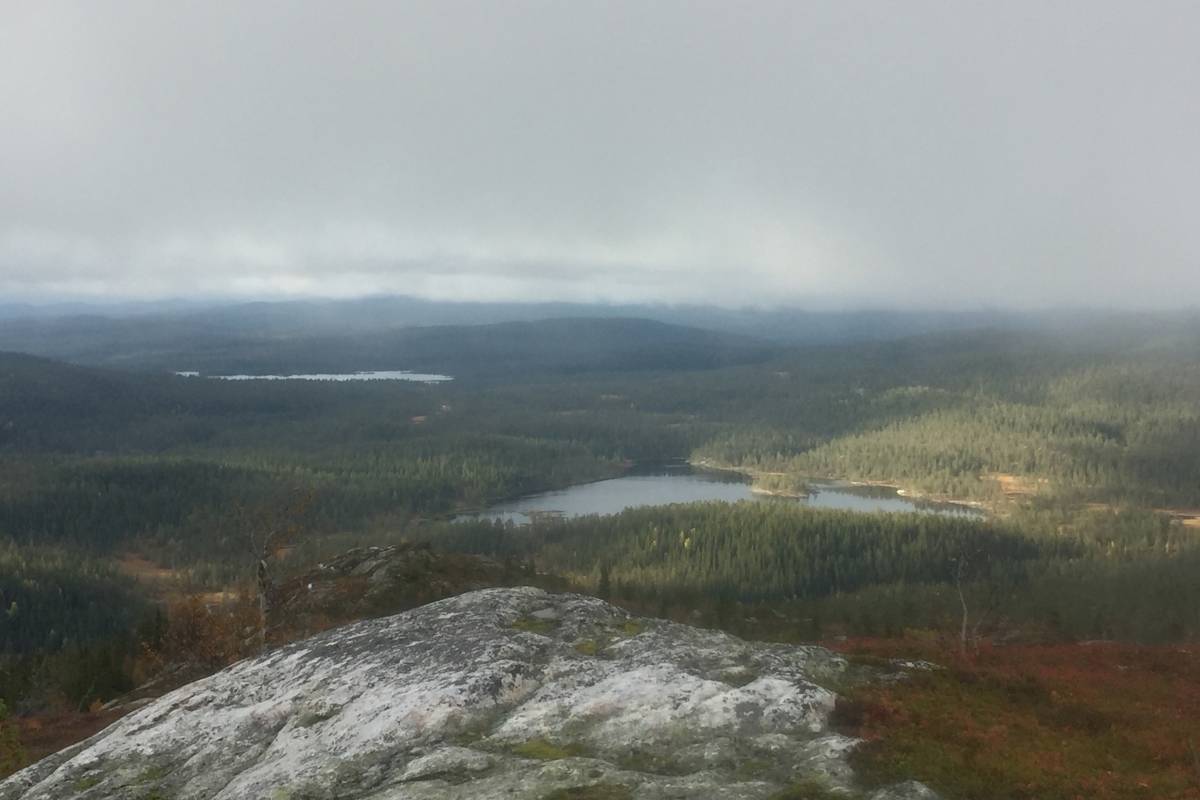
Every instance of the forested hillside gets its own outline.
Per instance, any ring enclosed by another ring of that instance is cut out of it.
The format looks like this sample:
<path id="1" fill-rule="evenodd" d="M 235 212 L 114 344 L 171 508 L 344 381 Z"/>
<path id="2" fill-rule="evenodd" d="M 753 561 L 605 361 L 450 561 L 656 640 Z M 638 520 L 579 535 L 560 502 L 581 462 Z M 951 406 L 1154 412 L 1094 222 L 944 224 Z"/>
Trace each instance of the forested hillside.
<path id="1" fill-rule="evenodd" d="M 1024 493 L 1070 502 L 1130 503 L 1173 508 L 1200 507 L 1200 473 L 1195 455 L 1200 439 L 1200 339 L 1194 326 L 1182 326 L 1163 331 L 1096 332 L 1094 339 L 1078 334 L 1056 338 L 987 334 L 955 339 L 940 337 L 850 348 L 836 353 L 843 360 L 831 363 L 829 351 L 807 352 L 776 363 L 777 385 L 761 385 L 753 426 L 736 427 L 698 448 L 693 457 L 754 472 L 777 472 L 886 482 L 932 494 L 993 501 L 1002 500 L 1003 476 Z"/>
<path id="2" fill-rule="evenodd" d="M 14 355 L 0 358 L 0 438 L 8 535 L 30 539 L 114 542 L 115 538 L 175 524 L 199 508 L 270 497 L 300 485 L 320 489 L 322 513 L 334 527 L 353 526 L 376 513 L 439 513 L 613 473 L 624 462 L 688 457 L 752 472 L 883 481 L 929 493 L 1001 502 L 1006 488 L 1047 502 L 1128 504 L 1186 509 L 1200 504 L 1200 367 L 1195 329 L 1178 327 L 1048 339 L 1040 336 L 984 334 L 789 352 L 766 364 L 686 371 L 596 371 L 574 376 L 515 377 L 497 384 L 230 382 L 85 369 Z M 554 365 L 559 355 L 541 355 L 543 365 Z M 122 534 L 106 534 L 101 516 Z"/>
<path id="3" fill-rule="evenodd" d="M 43 605 L 59 615 L 33 625 L 26 616 L 0 620 L 0 629 L 13 652 L 98 636 L 127 624 L 125 589 L 104 590 L 107 558 L 135 554 L 209 591 L 229 587 L 253 569 L 247 520 L 316 491 L 301 521 L 310 542 L 296 553 L 319 556 L 322 540 L 342 546 L 422 538 L 462 550 L 527 558 L 596 588 L 603 567 L 610 585 L 653 604 L 686 604 L 714 594 L 736 601 L 807 603 L 788 615 L 864 629 L 952 624 L 951 568 L 976 543 L 992 566 L 965 576 L 976 593 L 1004 584 L 1004 614 L 1088 636 L 1167 641 L 1198 635 L 1191 584 L 1196 528 L 1187 525 L 1200 497 L 1200 333 L 1187 321 L 1146 321 L 1057 334 L 989 331 L 840 346 L 781 349 L 642 321 L 576 321 L 407 332 L 408 340 L 494 370 L 483 380 L 459 379 L 435 385 L 401 382 L 242 382 L 85 368 L 14 354 L 0 356 L 0 532 L 11 554 L 0 578 L 23 591 L 47 591 L 61 579 L 27 565 L 51 563 L 80 599 Z M 448 523 L 453 514 L 504 499 L 617 475 L 634 463 L 686 458 L 750 473 L 761 487 L 801 490 L 811 476 L 876 481 L 923 493 L 981 501 L 994 512 L 990 522 L 828 514 L 783 505 L 648 510 L 518 532 Z M 5 588 L 2 607 L 34 600 Z M 363 369 L 422 366 L 364 360 Z M 283 372 L 284 362 L 263 362 L 265 371 Z M 66 551 L 96 563 L 63 560 Z"/>

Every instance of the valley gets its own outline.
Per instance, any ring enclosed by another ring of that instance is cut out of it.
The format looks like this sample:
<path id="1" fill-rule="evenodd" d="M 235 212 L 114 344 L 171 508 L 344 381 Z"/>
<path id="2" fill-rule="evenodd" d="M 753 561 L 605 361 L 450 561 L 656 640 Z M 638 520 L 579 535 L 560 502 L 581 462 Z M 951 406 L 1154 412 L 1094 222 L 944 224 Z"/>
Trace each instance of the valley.
<path id="1" fill-rule="evenodd" d="M 913 654 L 986 682 L 1012 669 L 1041 686 L 1053 679 L 1031 673 L 1037 647 L 1087 663 L 1091 640 L 1160 653 L 1170 674 L 1186 674 L 1200 630 L 1200 528 L 1200 327 L 1175 319 L 1093 330 L 948 332 L 884 341 L 796 345 L 616 317 L 409 331 L 373 337 L 259 341 L 252 357 L 204 345 L 188 359 L 110 340 L 102 367 L 14 353 L 0 354 L 0 604 L 4 608 L 0 700 L 22 721 L 98 708 L 188 660 L 215 667 L 351 620 L 387 614 L 483 586 L 532 585 L 597 595 L 633 612 L 767 642 L 824 644 L 865 659 Z M 429 553 L 400 570 L 411 583 L 363 604 L 363 581 L 346 574 L 330 583 L 337 604 L 260 618 L 257 599 L 264 584 L 294 599 L 319 568 L 361 548 L 417 547 Z M 898 757 L 907 721 L 853 723 L 899 779 L 903 770 L 952 797 L 970 783 L 931 755 Z M 182 366 L 222 374 L 313 375 L 412 369 L 454 380 L 209 380 L 174 374 Z M 254 536 L 278 529 L 289 536 L 264 554 L 267 584 L 255 578 Z M 909 695 L 862 695 L 866 704 L 923 704 L 919 686 Z M 1164 761 L 1163 774 L 1187 765 L 1185 748 Z M 965 769 L 974 774 L 992 762 L 979 750 Z M 1018 713 L 991 694 L 991 714 Z M 1019 798 L 1017 776 L 996 784 Z"/>

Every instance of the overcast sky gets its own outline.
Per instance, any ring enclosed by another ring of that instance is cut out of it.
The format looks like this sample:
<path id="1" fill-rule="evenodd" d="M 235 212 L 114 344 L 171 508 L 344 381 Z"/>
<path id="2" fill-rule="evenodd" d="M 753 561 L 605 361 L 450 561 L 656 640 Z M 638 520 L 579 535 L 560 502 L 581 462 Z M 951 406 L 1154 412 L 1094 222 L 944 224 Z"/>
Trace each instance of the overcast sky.
<path id="1" fill-rule="evenodd" d="M 1200 304 L 1200 7 L 1196 2 L 729 2 L 302 2 L 0 2 L 0 294 L 4 298 L 413 294 L 437 299 L 627 301 L 811 307 L 1191 307 Z"/>

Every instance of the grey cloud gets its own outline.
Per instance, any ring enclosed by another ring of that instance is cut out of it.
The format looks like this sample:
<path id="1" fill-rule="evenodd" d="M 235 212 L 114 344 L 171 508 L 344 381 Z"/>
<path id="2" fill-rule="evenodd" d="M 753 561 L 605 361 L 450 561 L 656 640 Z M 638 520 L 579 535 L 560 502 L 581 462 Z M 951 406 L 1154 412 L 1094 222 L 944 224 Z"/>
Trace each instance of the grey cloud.
<path id="1" fill-rule="evenodd" d="M 982 3 L 442 2 L 425 3 L 9 3 L 0 17 L 0 247 L 0 290 L 10 294 L 335 294 L 404 291 L 439 297 L 821 305 L 828 302 L 1036 307 L 1066 303 L 1147 306 L 1195 305 L 1200 289 L 1200 70 L 1200 11 L 1192 3 Z"/>

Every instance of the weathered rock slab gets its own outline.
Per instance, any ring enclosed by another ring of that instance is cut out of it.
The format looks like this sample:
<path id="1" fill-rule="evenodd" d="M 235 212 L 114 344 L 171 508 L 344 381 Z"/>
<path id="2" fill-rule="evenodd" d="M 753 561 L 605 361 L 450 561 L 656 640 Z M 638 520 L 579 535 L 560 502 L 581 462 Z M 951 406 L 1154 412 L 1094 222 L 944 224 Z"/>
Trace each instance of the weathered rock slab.
<path id="1" fill-rule="evenodd" d="M 353 624 L 237 664 L 142 707 L 82 744 L 33 765 L 0 784 L 0 800 L 55 800 L 113 798 L 136 800 L 289 800 L 333 797 L 362 800 L 502 797 L 535 800 L 575 787 L 592 786 L 599 797 L 764 798 L 797 780 L 815 780 L 834 791 L 853 792 L 853 777 L 843 758 L 853 741 L 826 729 L 835 695 L 813 682 L 834 680 L 847 669 L 843 658 L 823 648 L 747 643 L 726 634 L 632 616 L 598 599 L 519 588 L 484 590 L 448 599 L 393 617 Z"/>

